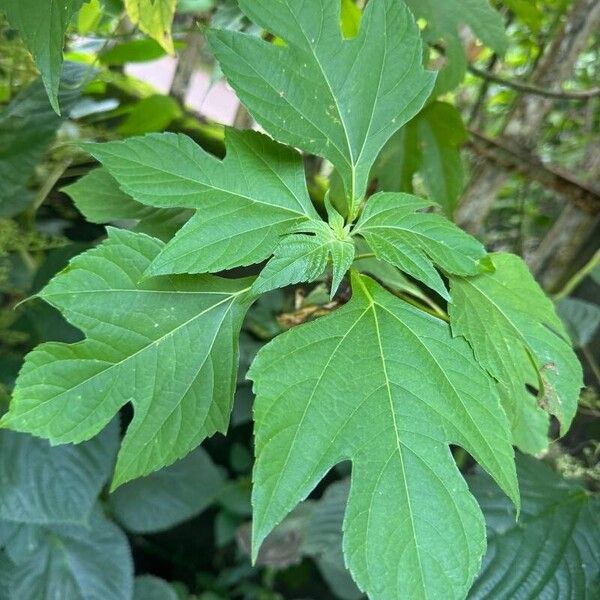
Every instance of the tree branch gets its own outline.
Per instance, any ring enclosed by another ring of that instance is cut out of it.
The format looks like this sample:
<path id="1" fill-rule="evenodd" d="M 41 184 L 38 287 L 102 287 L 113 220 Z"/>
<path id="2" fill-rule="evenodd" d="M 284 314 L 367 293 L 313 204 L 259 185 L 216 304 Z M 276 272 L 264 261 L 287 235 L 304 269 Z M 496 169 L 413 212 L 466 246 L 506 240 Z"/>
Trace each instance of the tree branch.
<path id="1" fill-rule="evenodd" d="M 479 69 L 473 65 L 469 65 L 468 69 L 470 73 L 485 80 L 513 89 L 522 93 L 537 95 L 548 98 L 570 100 L 585 100 L 596 97 L 600 97 L 600 87 L 593 88 L 589 90 L 575 91 L 555 91 L 513 80 L 509 80 L 501 77 L 490 72 Z"/>
<path id="2" fill-rule="evenodd" d="M 585 212 L 593 215 L 600 214 L 600 191 L 584 183 L 571 174 L 554 167 L 545 164 L 528 150 L 524 150 L 516 145 L 505 140 L 493 139 L 475 130 L 469 130 L 473 139 L 465 146 L 488 161 L 510 171 L 517 172 L 532 180 L 552 189 Z"/>

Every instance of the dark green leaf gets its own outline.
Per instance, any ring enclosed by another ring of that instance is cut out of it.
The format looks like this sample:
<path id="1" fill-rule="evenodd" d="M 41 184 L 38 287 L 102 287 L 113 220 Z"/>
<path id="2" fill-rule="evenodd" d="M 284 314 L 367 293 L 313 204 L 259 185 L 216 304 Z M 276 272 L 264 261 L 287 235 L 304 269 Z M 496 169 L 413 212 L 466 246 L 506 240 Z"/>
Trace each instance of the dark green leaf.
<path id="1" fill-rule="evenodd" d="M 209 506 L 220 494 L 224 478 L 222 474 L 202 448 L 198 448 L 183 459 L 148 476 L 128 483 L 116 490 L 110 497 L 110 505 L 115 518 L 129 531 L 136 533 L 151 533 L 168 529 L 197 515 Z"/>
<path id="2" fill-rule="evenodd" d="M 471 600 L 579 600 L 597 598 L 600 593 L 600 502 L 577 484 L 563 479 L 543 463 L 527 456 L 520 456 L 516 459 L 522 500 L 521 517 L 516 521 L 512 508 L 495 484 L 487 475 L 481 472 L 469 478 L 470 488 L 480 503 L 486 518 L 488 541 L 488 551 L 483 563 L 481 573 L 469 595 Z"/>

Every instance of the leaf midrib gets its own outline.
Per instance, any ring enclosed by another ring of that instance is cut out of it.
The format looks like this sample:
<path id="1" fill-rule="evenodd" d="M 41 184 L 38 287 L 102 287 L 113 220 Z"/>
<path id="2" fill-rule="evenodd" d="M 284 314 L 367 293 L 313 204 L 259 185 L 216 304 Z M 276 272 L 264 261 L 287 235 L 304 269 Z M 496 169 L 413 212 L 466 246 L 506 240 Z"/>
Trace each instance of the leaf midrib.
<path id="1" fill-rule="evenodd" d="M 31 413 L 36 411 L 50 402 L 52 402 L 64 395 L 70 393 L 110 370 L 125 363 L 153 346 L 158 345 L 166 338 L 182 328 L 187 326 L 195 320 L 203 316 L 219 306 L 229 301 L 233 304 L 236 297 L 250 290 L 250 286 L 230 295 L 226 298 L 202 311 L 150 343 L 144 346 L 132 354 L 125 357 L 121 360 L 110 364 L 109 366 L 80 382 L 77 385 L 36 404 L 35 407 L 20 413 L 18 418 L 21 419 Z M 86 338 L 83 342 L 92 341 L 94 338 Z"/>

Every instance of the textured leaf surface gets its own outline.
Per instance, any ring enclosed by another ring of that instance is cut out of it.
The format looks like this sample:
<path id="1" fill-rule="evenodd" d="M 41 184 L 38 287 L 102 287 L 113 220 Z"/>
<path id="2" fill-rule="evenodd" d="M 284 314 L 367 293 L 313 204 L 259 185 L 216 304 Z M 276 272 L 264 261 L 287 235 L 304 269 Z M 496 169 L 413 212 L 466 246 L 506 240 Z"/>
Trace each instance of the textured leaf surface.
<path id="1" fill-rule="evenodd" d="M 43 524 L 64 523 L 84 523 L 90 514 L 102 487 L 112 474 L 118 443 L 118 426 L 116 420 L 95 438 L 78 446 L 66 445 L 51 448 L 47 441 L 29 435 L 0 430 L 0 518 L 8 521 Z"/>
<path id="2" fill-rule="evenodd" d="M 41 2 L 37 0 L 0 0 L 0 10 L 5 13 L 11 26 L 19 30 L 20 36 L 31 53 L 40 72 L 52 106 L 56 112 L 60 114 L 58 93 L 63 61 L 63 47 L 66 30 L 72 16 L 81 6 L 85 0 L 45 0 Z"/>
<path id="3" fill-rule="evenodd" d="M 341 175 L 350 206 L 356 208 L 365 191 L 371 166 L 387 139 L 421 109 L 433 86 L 434 75 L 423 70 L 421 40 L 412 16 L 402 3 L 396 0 L 373 0 L 367 5 L 357 37 L 344 41 L 340 25 L 340 3 L 327 0 L 311 0 L 299 3 L 293 0 L 241 0 L 240 6 L 251 20 L 284 40 L 285 46 L 275 45 L 245 34 L 231 31 L 210 31 L 209 41 L 229 82 L 255 118 L 274 138 L 330 160 Z"/>
<path id="4" fill-rule="evenodd" d="M 393 296 L 367 277 L 354 275 L 352 301 L 331 315 L 295 328 L 273 340 L 260 351 L 250 371 L 257 396 L 254 407 L 256 460 L 253 478 L 253 546 L 255 554 L 266 536 L 300 500 L 304 499 L 332 466 L 348 458 L 353 461 L 352 486 L 345 519 L 344 549 L 347 563 L 360 587 L 376 600 L 403 598 L 463 598 L 478 569 L 485 546 L 483 518 L 453 460 L 448 443 L 460 444 L 485 467 L 517 503 L 518 495 L 509 428 L 492 381 L 476 363 L 465 341 L 452 338 L 449 326 Z"/>
<path id="5" fill-rule="evenodd" d="M 110 496 L 110 505 L 115 518 L 129 531 L 136 533 L 146 533 L 166 530 L 197 515 L 210 505 L 217 497 L 222 487 L 224 478 L 222 474 L 202 448 L 198 448 L 183 459 L 148 476 L 123 485 Z"/>
<path id="6" fill-rule="evenodd" d="M 250 301 L 247 291 L 250 285 L 249 280 L 227 280 L 212 276 L 141 279 L 144 272 L 163 247 L 162 243 L 145 235 L 113 229 L 102 245 L 77 257 L 39 293 L 40 297 L 59 309 L 70 322 L 84 331 L 87 340 L 77 344 L 45 343 L 29 354 L 18 379 L 9 412 L 3 418 L 3 426 L 48 438 L 52 443 L 79 442 L 90 438 L 105 426 L 123 405 L 132 401 L 135 413 L 119 452 L 113 486 L 149 473 L 184 456 L 208 436 L 227 427 L 236 380 L 239 328 Z"/>
<path id="7" fill-rule="evenodd" d="M 118 527 L 104 518 L 97 509 L 89 528 L 74 526 L 41 527 L 29 525 L 22 525 L 7 547 L 8 554 L 16 565 L 9 586 L 11 599 L 38 599 L 93 600 L 130 600 L 133 589 L 133 566 L 127 538 Z"/>
<path id="8" fill-rule="evenodd" d="M 469 599 L 486 600 L 591 600 L 598 597 L 600 590 L 600 502 L 575 483 L 563 479 L 543 463 L 527 456 L 518 456 L 517 464 L 522 503 L 521 515 L 517 523 L 513 510 L 493 481 L 483 472 L 469 478 L 470 488 L 482 507 L 486 519 L 488 539 L 488 551 L 483 563 L 482 570 L 469 595 Z"/>
<path id="9" fill-rule="evenodd" d="M 171 29 L 177 3 L 177 0 L 126 0 L 124 2 L 127 13 L 133 24 L 138 25 L 140 29 L 154 39 L 170 54 L 174 54 L 174 49 L 171 34 Z"/>
<path id="10" fill-rule="evenodd" d="M 536 405 L 536 401 L 526 388 L 527 383 L 541 390 L 537 403 L 559 419 L 563 433 L 567 430 L 575 413 L 582 380 L 581 367 L 571 347 L 568 336 L 550 301 L 535 281 L 524 262 L 517 255 L 497 254 L 491 257 L 497 270 L 471 278 L 451 277 L 451 292 L 453 300 L 449 310 L 453 333 L 468 339 L 479 363 L 499 382 L 504 407 L 511 422 L 515 444 L 527 452 L 537 452 L 547 444 L 548 418 Z"/>
<path id="11" fill-rule="evenodd" d="M 304 226 L 300 225 L 299 229 L 310 231 L 312 235 L 302 233 L 284 237 L 275 251 L 274 255 L 262 271 L 253 285 L 253 290 L 257 293 L 262 293 L 294 283 L 315 281 L 323 274 L 331 259 L 333 267 L 333 276 L 331 290 L 331 297 L 335 294 L 344 275 L 350 267 L 354 259 L 354 244 L 349 236 L 338 236 L 331 227 L 322 221 L 313 221 Z"/>
<path id="12" fill-rule="evenodd" d="M 254 132 L 239 132 L 229 129 L 226 133 L 227 156 L 222 162 L 206 152 L 186 136 L 171 134 L 150 135 L 121 142 L 87 145 L 90 152 L 103 163 L 125 192 L 139 202 L 157 207 L 196 209 L 196 213 L 161 252 L 149 269 L 150 274 L 214 272 L 258 262 L 267 258 L 278 244 L 280 236 L 302 221 L 318 216 L 311 203 L 307 192 L 302 161 L 297 153 L 274 142 L 265 136 Z"/>
<path id="13" fill-rule="evenodd" d="M 421 281 L 447 299 L 450 298 L 443 282 L 433 265 L 437 265 L 447 272 L 465 275 L 474 275 L 482 270 L 481 262 L 486 256 L 485 249 L 475 238 L 471 237 L 448 220 L 436 214 L 416 212 L 433 206 L 431 202 L 407 194 L 391 193 L 378 193 L 370 198 L 353 232 L 363 237 L 378 257 L 396 266 L 406 273 Z"/>

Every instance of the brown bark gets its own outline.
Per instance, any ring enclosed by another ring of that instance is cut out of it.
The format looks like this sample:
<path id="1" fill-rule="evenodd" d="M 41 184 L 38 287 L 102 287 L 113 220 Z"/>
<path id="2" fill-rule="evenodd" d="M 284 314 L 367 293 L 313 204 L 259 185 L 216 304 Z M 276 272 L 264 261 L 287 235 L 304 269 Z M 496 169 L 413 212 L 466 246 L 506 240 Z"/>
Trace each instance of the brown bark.
<path id="1" fill-rule="evenodd" d="M 544 164 L 538 157 L 506 140 L 499 140 L 487 137 L 479 132 L 471 130 L 472 140 L 465 146 L 479 156 L 507 171 L 517 172 L 522 174 L 532 181 L 536 181 L 556 192 L 585 213 L 596 215 L 600 213 L 600 190 L 594 188 L 567 172 L 555 166 Z"/>
<path id="2" fill-rule="evenodd" d="M 177 66 L 170 90 L 169 95 L 178 100 L 181 105 L 184 106 L 191 79 L 194 72 L 198 65 L 200 52 L 204 43 L 204 38 L 200 31 L 191 30 L 186 37 L 186 45 L 179 55 Z M 186 23 L 191 28 L 194 23 L 194 18 L 189 18 Z"/>
<path id="3" fill-rule="evenodd" d="M 600 25 L 600 0 L 577 0 L 574 6 L 537 66 L 531 78 L 531 85 L 559 92 L 567 79 L 571 76 L 578 56 L 584 48 L 590 36 Z M 481 231 L 486 218 L 493 206 L 497 195 L 508 177 L 508 173 L 494 164 L 484 160 L 480 165 L 466 190 L 456 215 L 457 222 L 470 232 L 477 233 Z M 525 94 L 518 99 L 505 124 L 501 139 L 527 150 L 533 149 L 539 140 L 543 124 L 554 103 L 554 99 Z"/>
<path id="4" fill-rule="evenodd" d="M 597 250 L 600 245 L 600 214 L 591 214 L 582 210 L 573 204 L 564 209 L 561 215 L 542 241 L 528 263 L 545 289 L 554 293 L 560 290 L 572 276 L 576 272 L 586 264 Z M 585 168 L 587 175 L 586 179 L 592 183 L 596 182 L 600 176 L 600 148 L 597 143 L 589 146 Z"/>

